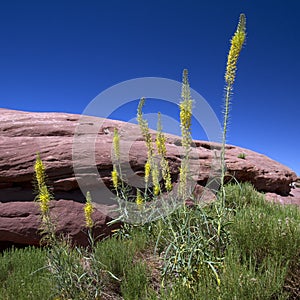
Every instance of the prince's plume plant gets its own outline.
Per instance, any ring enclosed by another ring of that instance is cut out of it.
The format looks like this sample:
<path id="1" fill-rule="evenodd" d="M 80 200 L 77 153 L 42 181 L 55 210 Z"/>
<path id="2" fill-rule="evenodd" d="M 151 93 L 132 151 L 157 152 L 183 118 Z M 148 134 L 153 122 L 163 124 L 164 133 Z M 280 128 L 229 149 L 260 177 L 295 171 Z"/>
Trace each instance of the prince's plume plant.
<path id="1" fill-rule="evenodd" d="M 225 106 L 224 110 L 223 131 L 222 143 L 221 160 L 221 190 L 222 200 L 225 201 L 224 188 L 224 181 L 226 169 L 225 162 L 225 149 L 227 132 L 229 113 L 230 107 L 230 103 L 233 90 L 233 86 L 235 81 L 237 66 L 238 59 L 246 38 L 246 18 L 244 14 L 240 14 L 239 21 L 237 28 L 231 40 L 231 45 L 228 56 L 225 77 Z"/>
<path id="2" fill-rule="evenodd" d="M 153 187 L 153 191 L 154 195 L 158 195 L 160 191 L 159 178 L 159 172 L 158 167 L 155 162 L 154 159 L 154 148 L 152 144 L 152 138 L 150 133 L 149 130 L 148 122 L 143 118 L 143 115 L 142 110 L 145 103 L 145 98 L 141 98 L 141 99 L 138 106 L 137 113 L 137 120 L 141 130 L 143 137 L 144 137 L 147 149 L 147 161 L 145 165 L 145 175 L 146 193 L 148 187 L 150 172 L 152 176 Z"/>
<path id="3" fill-rule="evenodd" d="M 37 193 L 36 200 L 39 202 L 42 215 L 43 218 L 47 217 L 49 212 L 49 203 L 51 199 L 52 201 L 52 196 L 47 186 L 46 181 L 45 167 L 40 157 L 39 152 L 37 155 L 36 161 L 34 166 L 36 183 Z"/>
<path id="4" fill-rule="evenodd" d="M 161 116 L 160 112 L 159 114 L 158 112 L 157 132 L 158 131 L 156 138 L 156 143 L 158 154 L 162 156 L 161 157 L 160 165 L 162 169 L 162 174 L 164 181 L 165 187 L 167 191 L 171 191 L 172 190 L 172 186 L 170 170 L 168 162 L 165 157 L 167 152 L 166 147 L 166 140 L 165 136 L 162 131 Z"/>
<path id="5" fill-rule="evenodd" d="M 183 71 L 182 90 L 181 96 L 182 100 L 179 105 L 180 109 L 180 123 L 182 139 L 182 145 L 184 148 L 184 156 L 181 163 L 180 170 L 180 179 L 178 191 L 179 195 L 182 199 L 184 201 L 187 196 L 187 182 L 189 174 L 189 152 L 190 154 L 192 140 L 191 135 L 191 128 L 192 108 L 193 100 L 191 99 L 189 82 L 188 79 L 188 70 L 186 69 Z"/>
<path id="6" fill-rule="evenodd" d="M 86 202 L 84 206 L 84 211 L 86 227 L 89 229 L 91 229 L 92 228 L 94 223 L 92 218 L 92 214 L 94 210 L 94 208 L 92 204 L 92 199 L 90 193 L 91 192 L 87 192 L 86 197 Z"/>
<path id="7" fill-rule="evenodd" d="M 46 180 L 46 176 L 45 167 L 42 161 L 39 153 L 38 152 L 34 167 L 35 175 L 35 179 L 36 189 L 37 195 L 35 199 L 39 204 L 41 215 L 41 232 L 43 235 L 41 242 L 47 244 L 52 243 L 56 239 L 55 234 L 55 224 L 52 222 L 50 214 L 50 201 L 53 200 L 53 196 L 49 190 Z"/>

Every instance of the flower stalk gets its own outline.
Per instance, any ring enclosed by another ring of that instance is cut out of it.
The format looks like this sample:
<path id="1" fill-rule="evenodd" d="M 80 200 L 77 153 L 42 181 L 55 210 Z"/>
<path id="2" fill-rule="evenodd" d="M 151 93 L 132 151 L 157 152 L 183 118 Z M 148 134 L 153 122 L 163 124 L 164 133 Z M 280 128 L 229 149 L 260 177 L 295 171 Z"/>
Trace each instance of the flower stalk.
<path id="1" fill-rule="evenodd" d="M 221 163 L 221 188 L 222 198 L 225 202 L 224 187 L 224 181 L 226 169 L 225 160 L 225 151 L 227 132 L 228 123 L 230 106 L 231 96 L 232 98 L 233 86 L 235 81 L 237 68 L 237 64 L 240 53 L 245 42 L 246 36 L 246 18 L 244 14 L 240 14 L 239 20 L 237 28 L 230 42 L 231 44 L 227 60 L 227 63 L 225 75 L 225 106 L 224 110 L 223 133 L 222 140 Z"/>
<path id="2" fill-rule="evenodd" d="M 182 91 L 181 96 L 182 100 L 179 105 L 180 109 L 180 124 L 182 139 L 182 145 L 184 148 L 184 156 L 182 159 L 180 170 L 180 179 L 178 191 L 180 197 L 185 201 L 187 196 L 187 179 L 189 175 L 189 156 L 191 149 L 192 138 L 191 137 L 191 128 L 192 108 L 193 100 L 191 99 L 190 88 L 188 78 L 188 70 L 185 69 L 183 72 L 182 87 Z"/>
<path id="3" fill-rule="evenodd" d="M 39 203 L 40 207 L 40 210 L 42 214 L 42 218 L 44 221 L 44 219 L 49 217 L 49 206 L 50 202 L 53 198 L 47 186 L 46 181 L 45 167 L 40 157 L 40 154 L 38 153 L 34 167 L 36 183 L 37 187 L 37 193 L 36 199 Z"/>
<path id="4" fill-rule="evenodd" d="M 156 144 L 158 153 L 161 157 L 160 164 L 162 172 L 162 175 L 164 182 L 165 187 L 167 191 L 171 191 L 173 187 L 172 185 L 171 178 L 170 170 L 168 162 L 166 159 L 166 152 L 167 154 L 166 147 L 166 140 L 165 136 L 162 131 L 161 115 L 159 111 L 158 116 L 157 129 L 158 133 L 156 137 Z"/>
<path id="5" fill-rule="evenodd" d="M 92 217 L 92 213 L 94 212 L 94 208 L 92 204 L 92 200 L 89 190 L 86 195 L 86 202 L 84 206 L 84 212 L 86 227 L 91 230 L 94 224 Z"/>

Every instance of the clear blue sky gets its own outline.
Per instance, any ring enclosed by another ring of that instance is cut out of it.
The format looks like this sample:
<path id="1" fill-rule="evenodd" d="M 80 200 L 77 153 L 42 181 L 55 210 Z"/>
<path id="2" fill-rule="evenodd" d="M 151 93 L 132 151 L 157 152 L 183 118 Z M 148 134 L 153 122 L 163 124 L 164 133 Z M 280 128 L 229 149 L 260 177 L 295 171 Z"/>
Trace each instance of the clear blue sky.
<path id="1" fill-rule="evenodd" d="M 243 11 L 247 17 L 247 42 L 240 59 L 232 106 L 228 143 L 238 145 L 264 154 L 290 167 L 300 175 L 299 151 L 300 147 L 300 99 L 299 95 L 300 79 L 300 0 L 254 0 L 168 1 L 164 0 L 92 1 L 30 1 L 0 1 L 0 107 L 31 111 L 55 111 L 81 113 L 89 102 L 103 90 L 125 80 L 146 76 L 163 77 L 181 81 L 182 69 L 189 68 L 191 87 L 200 93 L 209 103 L 220 119 L 224 85 L 223 77 L 230 38 L 235 30 L 239 14 Z M 118 119 L 129 118 L 120 113 Z M 193 137 L 201 138 L 196 132 Z"/>

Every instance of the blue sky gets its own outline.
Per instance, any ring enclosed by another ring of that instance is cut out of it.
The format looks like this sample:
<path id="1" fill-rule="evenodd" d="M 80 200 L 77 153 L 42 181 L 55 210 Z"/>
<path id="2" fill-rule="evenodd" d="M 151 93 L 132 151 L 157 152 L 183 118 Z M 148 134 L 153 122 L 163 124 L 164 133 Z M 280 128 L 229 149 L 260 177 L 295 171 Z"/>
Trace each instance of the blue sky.
<path id="1" fill-rule="evenodd" d="M 299 149 L 300 105 L 298 90 L 300 83 L 300 24 L 300 1 L 267 0 L 157 1 L 113 1 L 15 1 L 1 1 L 0 8 L 0 107 L 30 111 L 48 111 L 81 113 L 92 99 L 104 90 L 123 81 L 140 77 L 162 77 L 180 81 L 183 68 L 189 69 L 191 87 L 204 97 L 221 120 L 224 84 L 224 73 L 230 38 L 235 30 L 240 12 L 245 12 L 247 19 L 247 42 L 241 54 L 232 104 L 228 142 L 262 153 L 290 167 L 300 175 Z M 126 110 L 114 113 L 115 118 L 127 120 L 135 114 L 135 105 L 129 105 Z M 201 131 L 193 133 L 194 138 L 203 138 Z"/>

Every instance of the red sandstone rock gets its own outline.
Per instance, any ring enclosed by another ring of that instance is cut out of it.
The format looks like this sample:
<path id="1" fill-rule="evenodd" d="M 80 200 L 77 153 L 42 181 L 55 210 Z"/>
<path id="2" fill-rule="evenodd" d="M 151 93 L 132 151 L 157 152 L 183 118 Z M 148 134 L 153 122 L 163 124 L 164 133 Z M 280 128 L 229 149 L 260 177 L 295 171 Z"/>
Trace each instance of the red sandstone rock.
<path id="1" fill-rule="evenodd" d="M 39 204 L 35 202 L 11 202 L 7 203 L 0 203 L 0 242 L 9 242 L 26 245 L 39 245 L 40 243 L 41 235 L 39 230 L 41 223 L 41 218 L 39 208 Z M 67 236 L 75 243 L 81 245 L 88 245 L 87 233 L 83 210 L 83 204 L 68 200 L 61 200 L 57 201 L 51 201 L 50 209 L 52 219 L 56 225 L 56 232 L 58 235 L 63 234 Z M 95 210 L 92 216 L 95 223 L 93 231 L 96 237 L 102 238 L 110 234 L 112 229 L 114 229 L 120 225 L 118 224 L 108 227 L 106 223 L 112 220 L 106 214 L 105 207 L 103 211 Z"/>
<path id="2" fill-rule="evenodd" d="M 282 204 L 287 204 L 296 205 L 300 207 L 300 188 L 296 188 L 292 189 L 289 195 L 285 196 L 280 195 L 273 193 L 266 193 L 266 199 L 269 201 Z"/>
<path id="3" fill-rule="evenodd" d="M 34 113 L 0 109 L 0 241 L 11 241 L 15 243 L 39 244 L 39 236 L 37 232 L 39 226 L 39 216 L 36 204 L 32 202 L 34 198 L 32 182 L 34 173 L 33 167 L 38 151 L 46 167 L 46 171 L 56 199 L 67 199 L 53 202 L 53 214 L 58 215 L 58 230 L 67 232 L 76 241 L 83 243 L 84 235 L 81 231 L 84 223 L 81 204 L 73 201 L 84 201 L 84 196 L 78 186 L 78 182 L 88 184 L 87 188 L 93 194 L 94 189 L 102 192 L 93 200 L 103 206 L 95 215 L 99 226 L 96 232 L 108 234 L 109 230 L 105 225 L 109 218 L 105 216 L 106 211 L 105 204 L 111 204 L 111 195 L 107 187 L 111 185 L 112 161 L 111 157 L 113 132 L 114 128 L 118 128 L 121 136 L 121 161 L 129 180 L 138 181 L 143 179 L 137 175 L 143 174 L 144 166 L 146 159 L 146 149 L 138 126 L 118 121 L 87 117 L 83 120 L 80 127 L 83 131 L 83 139 L 75 152 L 79 155 L 80 175 L 76 177 L 73 170 L 72 148 L 74 143 L 74 133 L 79 123 L 80 115 L 60 113 Z M 228 145 L 226 149 L 227 181 L 233 176 L 240 182 L 250 181 L 256 189 L 283 198 L 290 193 L 290 183 L 296 181 L 297 177 L 293 171 L 279 163 L 265 156 L 243 148 Z M 195 182 L 196 195 L 213 177 L 218 175 L 219 161 L 214 159 L 220 149 L 220 144 L 201 141 L 195 141 L 190 156 L 190 162 L 191 174 Z M 178 169 L 183 151 L 180 142 L 180 138 L 172 135 L 167 135 L 167 158 L 169 162 L 174 184 L 178 182 Z M 95 161 L 102 181 L 89 168 L 89 160 L 91 156 L 91 147 L 86 147 L 99 120 L 103 123 L 97 132 Z M 207 202 L 213 194 L 208 192 L 203 199 Z M 245 153 L 245 159 L 238 158 L 240 153 Z M 293 196 L 298 199 L 299 193 Z M 153 137 L 156 132 L 152 131 Z"/>
<path id="4" fill-rule="evenodd" d="M 32 190 L 33 168 L 37 152 L 39 152 L 47 170 L 50 185 L 54 187 L 54 192 L 56 199 L 68 199 L 83 202 L 84 198 L 78 186 L 77 179 L 86 180 L 91 174 L 83 174 L 78 178 L 74 177 L 72 157 L 73 136 L 80 117 L 79 115 L 59 113 L 34 113 L 0 109 L 0 202 L 19 201 L 31 201 L 35 198 Z M 249 181 L 260 191 L 287 195 L 290 190 L 289 184 L 297 179 L 296 174 L 281 164 L 265 156 L 249 150 L 238 147 L 228 145 L 226 151 L 227 172 L 239 181 Z M 113 132 L 114 128 L 118 128 L 121 136 L 121 146 L 131 150 L 122 159 L 125 163 L 129 160 L 127 167 L 133 169 L 133 175 L 142 173 L 146 157 L 146 149 L 139 130 L 138 126 L 114 120 L 106 120 L 98 132 L 96 144 L 96 162 L 99 173 L 105 184 L 110 184 L 111 180 L 110 175 L 112 168 L 111 153 Z M 201 141 L 195 141 L 194 147 L 190 157 L 190 162 L 193 178 L 201 185 L 205 185 L 212 170 L 211 165 L 215 154 L 212 148 L 219 149 L 219 144 Z M 181 161 L 180 156 L 183 152 L 180 143 L 180 138 L 172 135 L 167 135 L 167 154 L 171 167 L 173 179 L 177 180 L 179 166 Z M 83 126 L 85 133 L 92 132 L 99 118 L 87 117 Z M 83 149 L 80 153 L 83 160 L 89 157 L 89 149 Z M 237 158 L 241 152 L 247 154 L 245 159 Z M 94 182 L 96 187 L 99 188 L 99 182 Z M 105 203 L 104 197 L 98 201 Z"/>

